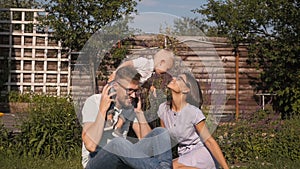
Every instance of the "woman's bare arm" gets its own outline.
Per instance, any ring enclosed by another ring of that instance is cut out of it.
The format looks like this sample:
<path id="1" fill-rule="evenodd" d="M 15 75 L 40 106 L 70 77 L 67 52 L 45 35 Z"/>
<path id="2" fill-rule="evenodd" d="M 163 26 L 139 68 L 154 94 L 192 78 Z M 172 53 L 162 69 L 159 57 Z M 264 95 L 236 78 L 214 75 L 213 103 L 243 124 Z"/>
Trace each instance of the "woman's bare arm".
<path id="1" fill-rule="evenodd" d="M 211 135 L 206 125 L 205 121 L 200 121 L 196 126 L 196 128 L 201 137 L 204 141 L 205 144 L 210 151 L 214 157 L 218 162 L 221 166 L 221 167 L 225 169 L 229 169 L 228 165 L 222 152 L 218 144 L 215 140 Z"/>

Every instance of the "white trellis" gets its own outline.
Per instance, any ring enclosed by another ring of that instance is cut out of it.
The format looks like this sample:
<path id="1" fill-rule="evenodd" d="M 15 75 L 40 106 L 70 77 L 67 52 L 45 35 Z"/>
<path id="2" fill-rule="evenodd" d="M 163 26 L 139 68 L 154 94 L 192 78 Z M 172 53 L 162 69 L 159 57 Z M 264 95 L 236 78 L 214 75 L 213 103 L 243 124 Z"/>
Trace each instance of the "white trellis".
<path id="1" fill-rule="evenodd" d="M 42 9 L 31 9 L 10 8 L 6 9 L 0 9 L 0 13 L 1 17 L 0 22 L 0 48 L 0 63 L 7 60 L 7 69 L 3 63 L 1 67 L 2 72 L 7 72 L 7 82 L 4 84 L 7 86 L 6 91 L 1 91 L 5 93 L 14 90 L 19 90 L 21 93 L 29 91 L 41 93 L 49 93 L 59 95 L 66 95 L 70 94 L 71 65 L 71 56 L 62 46 L 60 42 L 56 42 L 46 28 L 39 27 L 37 19 L 38 16 L 48 14 Z"/>

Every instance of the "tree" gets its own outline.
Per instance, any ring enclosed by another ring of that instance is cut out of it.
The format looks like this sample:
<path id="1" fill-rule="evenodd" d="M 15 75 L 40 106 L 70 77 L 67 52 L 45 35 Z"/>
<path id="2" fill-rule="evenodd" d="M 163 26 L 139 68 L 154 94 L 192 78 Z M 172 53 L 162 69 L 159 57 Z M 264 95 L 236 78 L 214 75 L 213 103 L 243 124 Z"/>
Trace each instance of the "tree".
<path id="1" fill-rule="evenodd" d="M 203 21 L 196 18 L 192 18 L 184 17 L 182 19 L 178 19 L 174 20 L 174 27 L 173 34 L 183 35 L 188 36 L 204 36 L 204 33 L 206 33 L 208 27 Z"/>
<path id="2" fill-rule="evenodd" d="M 35 0 L 31 1 L 33 0 L 0 0 L 0 8 L 34 8 L 38 6 L 39 4 L 39 2 Z"/>
<path id="3" fill-rule="evenodd" d="M 282 117 L 288 117 L 294 113 L 299 114 L 300 110 L 300 83 L 299 79 L 300 75 L 300 39 L 299 35 L 300 29 L 300 12 L 299 8 L 300 4 L 300 0 L 253 0 L 249 1 L 241 0 L 219 0 L 217 1 L 209 0 L 207 4 L 193 11 L 206 16 L 206 22 L 213 22 L 216 26 L 213 28 L 217 30 L 220 36 L 227 36 L 231 41 L 235 49 L 241 43 L 248 43 L 249 55 L 249 64 L 253 64 L 264 69 L 260 76 L 254 83 L 257 90 L 265 92 L 277 93 L 273 105 L 276 110 L 282 113 Z"/>
<path id="4" fill-rule="evenodd" d="M 80 51 L 83 46 L 88 39 L 98 30 L 109 23 L 118 19 L 125 15 L 136 12 L 135 7 L 137 5 L 137 1 L 133 0 L 123 0 L 121 1 L 115 0 L 62 0 L 46 0 L 44 7 L 48 13 L 43 19 L 42 17 L 42 24 L 50 26 L 50 30 L 53 30 L 53 34 L 56 39 L 62 41 L 64 47 L 69 47 L 73 51 Z"/>

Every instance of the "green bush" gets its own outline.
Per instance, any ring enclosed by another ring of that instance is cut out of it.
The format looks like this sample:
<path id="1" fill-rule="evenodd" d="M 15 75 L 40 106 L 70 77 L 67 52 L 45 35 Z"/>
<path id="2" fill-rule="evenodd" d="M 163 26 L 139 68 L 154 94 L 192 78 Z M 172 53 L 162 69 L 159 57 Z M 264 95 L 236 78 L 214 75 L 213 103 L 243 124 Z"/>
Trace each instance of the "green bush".
<path id="1" fill-rule="evenodd" d="M 260 111 L 255 113 L 254 113 L 251 119 L 247 119 L 241 120 L 235 123 L 221 125 L 214 134 L 214 136 L 219 144 L 226 158 L 230 164 L 250 164 L 258 160 L 268 163 L 273 163 L 280 159 L 284 159 L 290 161 L 296 161 L 300 162 L 300 146 L 299 142 L 300 138 L 300 117 L 298 116 L 288 120 L 280 120 L 280 115 L 275 115 L 269 112 Z"/>
<path id="2" fill-rule="evenodd" d="M 15 144 L 15 139 L 14 141 L 13 137 L 12 133 L 8 131 L 2 123 L 0 118 L 0 154 L 12 155 L 14 153 L 13 148 Z"/>
<path id="3" fill-rule="evenodd" d="M 283 158 L 288 158 L 292 160 L 292 161 L 296 161 L 300 162 L 300 143 L 299 145 L 300 139 L 300 116 L 294 116 L 293 119 L 285 120 L 280 128 L 279 127 L 272 143 L 272 145 L 270 145 L 271 153 L 271 154 L 276 156 L 278 158 L 285 159 Z"/>
<path id="4" fill-rule="evenodd" d="M 11 102 L 31 102 L 33 96 L 36 96 L 31 93 L 25 93 L 21 94 L 20 92 L 16 91 L 11 91 L 10 93 L 9 91 L 8 97 L 8 101 Z"/>
<path id="5" fill-rule="evenodd" d="M 274 100 L 274 109 L 282 113 L 282 118 L 291 118 L 295 115 L 300 115 L 300 88 L 298 87 L 287 87 L 277 92 L 277 94 Z"/>
<path id="6" fill-rule="evenodd" d="M 8 138 L 9 134 L 7 130 L 4 126 L 0 120 L 0 152 L 3 152 L 8 146 L 9 141 L 8 140 L 9 136 Z"/>
<path id="7" fill-rule="evenodd" d="M 76 114 L 74 110 L 74 106 L 69 102 L 67 98 L 45 95 L 38 95 L 31 98 L 33 105 L 30 109 L 28 118 L 24 121 L 20 127 L 22 133 L 16 135 L 14 139 L 16 143 L 14 147 L 15 147 L 17 153 L 24 156 L 38 157 L 42 156 L 47 157 L 62 157 L 67 158 L 71 156 L 75 153 L 80 149 L 81 141 L 81 127 L 78 122 Z"/>

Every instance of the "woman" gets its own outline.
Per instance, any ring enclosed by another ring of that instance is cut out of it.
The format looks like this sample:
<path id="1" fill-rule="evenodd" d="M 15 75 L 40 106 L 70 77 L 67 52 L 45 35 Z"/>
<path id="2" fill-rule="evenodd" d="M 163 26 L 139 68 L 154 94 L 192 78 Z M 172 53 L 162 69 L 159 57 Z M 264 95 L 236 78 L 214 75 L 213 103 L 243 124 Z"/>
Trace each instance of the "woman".
<path id="1" fill-rule="evenodd" d="M 205 123 L 205 117 L 199 108 L 202 103 L 202 97 L 198 82 L 188 73 L 184 73 L 173 79 L 168 85 L 168 87 L 171 91 L 172 99 L 169 103 L 167 102 L 161 104 L 158 111 L 158 116 L 160 117 L 162 126 L 168 129 L 173 139 L 177 140 L 178 146 L 178 151 L 179 157 L 173 160 L 173 165 L 174 169 L 185 168 L 199 168 L 203 169 L 207 168 L 212 169 L 217 167 L 214 160 L 216 159 L 219 164 L 225 169 L 229 168 L 219 146 L 215 140 L 211 135 Z"/>

